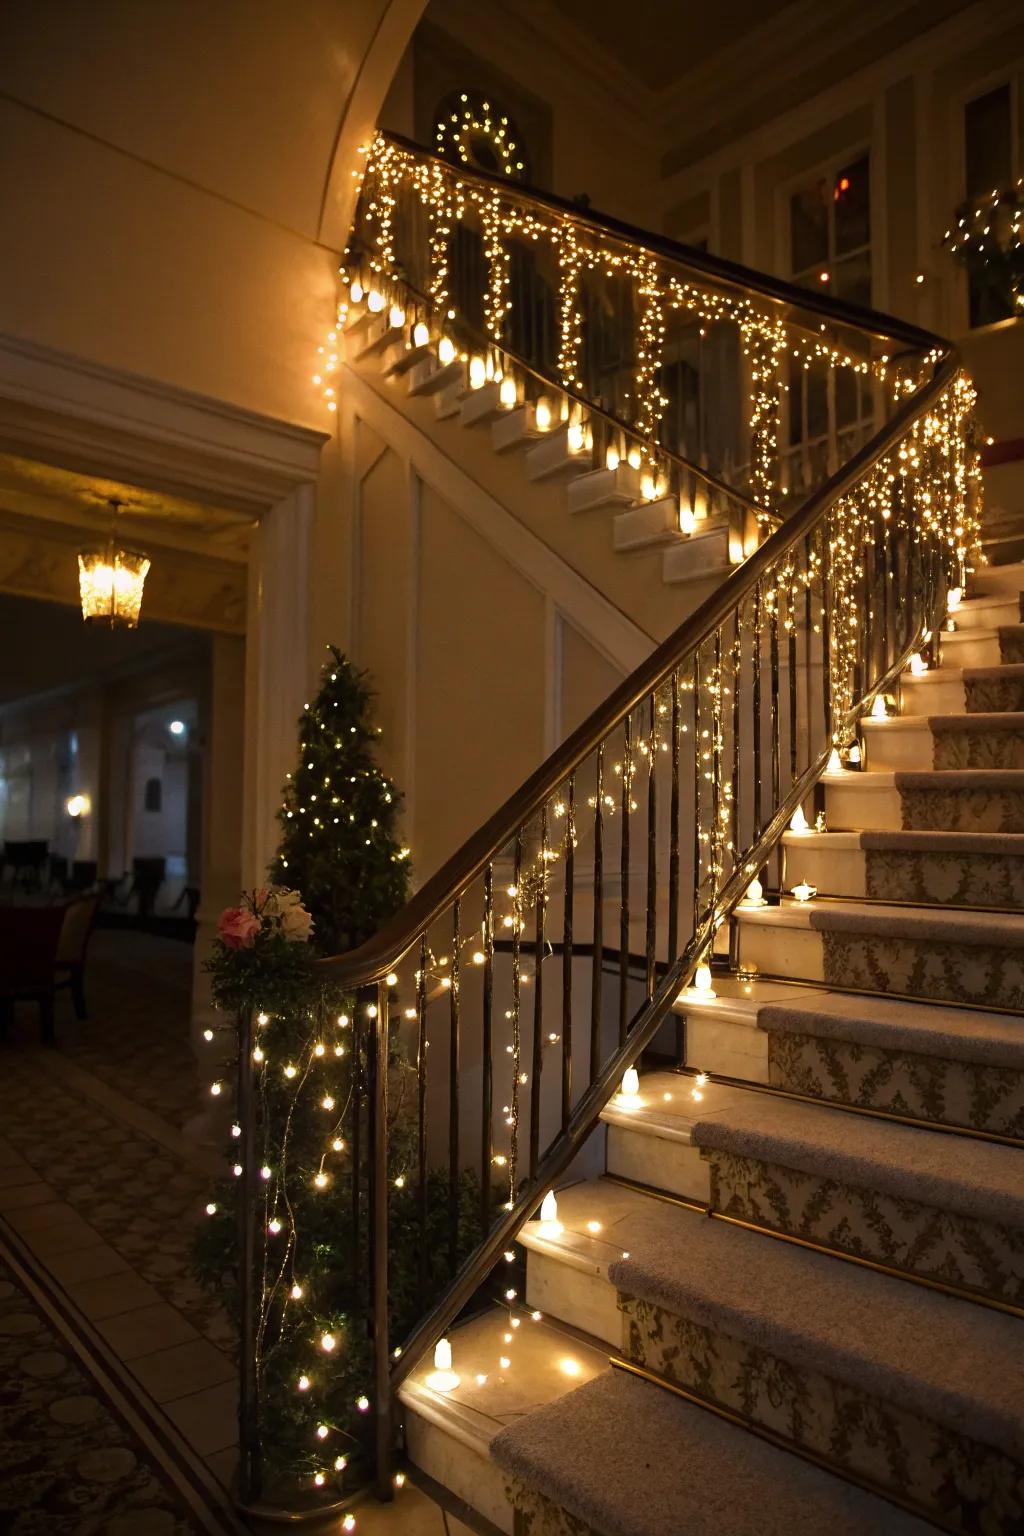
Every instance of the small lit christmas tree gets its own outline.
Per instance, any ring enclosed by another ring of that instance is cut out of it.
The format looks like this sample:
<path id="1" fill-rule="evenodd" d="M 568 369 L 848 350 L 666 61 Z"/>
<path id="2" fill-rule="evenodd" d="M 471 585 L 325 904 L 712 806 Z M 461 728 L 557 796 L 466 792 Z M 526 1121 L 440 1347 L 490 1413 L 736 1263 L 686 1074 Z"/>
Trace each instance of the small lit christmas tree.
<path id="1" fill-rule="evenodd" d="M 364 675 L 334 647 L 330 647 L 331 660 L 324 667 L 317 696 L 301 715 L 299 765 L 288 781 L 278 816 L 284 837 L 270 873 L 272 881 L 299 891 L 314 920 L 313 943 L 319 954 L 341 954 L 368 939 L 406 901 L 410 851 L 399 843 L 395 829 L 402 796 L 374 762 L 373 750 L 380 733 L 368 716 L 372 695 Z"/>

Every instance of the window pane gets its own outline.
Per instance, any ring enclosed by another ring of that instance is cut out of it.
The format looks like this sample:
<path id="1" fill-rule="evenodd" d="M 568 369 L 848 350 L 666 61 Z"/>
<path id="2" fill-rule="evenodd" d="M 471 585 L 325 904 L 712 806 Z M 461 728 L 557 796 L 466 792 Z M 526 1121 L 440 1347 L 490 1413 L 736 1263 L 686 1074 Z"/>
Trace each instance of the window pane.
<path id="1" fill-rule="evenodd" d="M 836 297 L 865 306 L 871 306 L 871 279 L 870 252 L 866 250 L 835 263 L 832 274 L 831 291 Z"/>
<path id="2" fill-rule="evenodd" d="M 1009 184 L 1011 180 L 1011 109 L 1009 84 L 1005 84 L 967 104 L 965 108 L 965 151 L 966 193 L 969 198 L 994 191 Z"/>
<path id="3" fill-rule="evenodd" d="M 802 273 L 813 267 L 827 268 L 828 259 L 828 189 L 826 181 L 822 179 L 792 195 L 790 211 L 792 272 Z"/>
<path id="4" fill-rule="evenodd" d="M 870 243 L 870 190 L 868 157 L 864 156 L 837 172 L 833 189 L 833 199 L 835 214 L 835 250 L 837 256 L 862 248 Z"/>

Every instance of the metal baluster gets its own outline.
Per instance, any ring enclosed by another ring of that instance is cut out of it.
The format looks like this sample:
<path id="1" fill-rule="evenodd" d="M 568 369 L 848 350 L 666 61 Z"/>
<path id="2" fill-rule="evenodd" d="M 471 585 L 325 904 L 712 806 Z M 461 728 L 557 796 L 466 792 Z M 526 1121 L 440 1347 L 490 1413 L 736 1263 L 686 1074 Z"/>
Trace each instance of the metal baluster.
<path id="1" fill-rule="evenodd" d="M 702 763 L 700 721 L 700 664 L 699 651 L 695 651 L 693 663 L 694 800 L 693 851 L 693 933 L 698 930 L 700 915 L 700 895 L 702 879 L 701 836 L 701 791 Z"/>
<path id="2" fill-rule="evenodd" d="M 529 1175 L 531 1180 L 535 1179 L 539 1156 L 541 1093 L 541 1081 L 543 1061 L 543 965 L 545 942 L 545 910 L 546 906 L 548 814 L 546 803 L 541 811 L 540 873 L 535 908 L 534 958 L 534 1000 L 530 1110 Z"/>
<path id="3" fill-rule="evenodd" d="M 761 676 L 761 584 L 756 584 L 753 597 L 752 620 L 753 624 L 752 647 L 753 672 L 752 683 L 753 741 L 753 775 L 754 785 L 752 842 L 757 839 L 764 824 L 762 781 L 762 719 Z"/>
<path id="4" fill-rule="evenodd" d="M 629 945 L 630 932 L 629 917 L 630 831 L 630 813 L 632 766 L 632 717 L 627 715 L 624 725 L 624 754 L 622 766 L 620 868 L 619 998 L 619 1044 L 625 1043 L 627 1029 Z"/>
<path id="5" fill-rule="evenodd" d="M 259 1499 L 262 1492 L 262 1455 L 261 1451 L 259 1373 L 256 1355 L 257 1322 L 255 1292 L 256 1246 L 256 1154 L 255 1097 L 253 1079 L 253 1011 L 245 1007 L 239 1012 L 237 1024 L 238 1051 L 237 1110 L 241 1132 L 242 1185 L 238 1207 L 239 1290 L 239 1491 L 243 1504 Z"/>
<path id="6" fill-rule="evenodd" d="M 426 1032 L 426 1017 L 427 937 L 424 931 L 420 944 L 419 967 L 416 980 L 417 1036 L 417 1146 L 418 1208 L 420 1241 L 418 1259 L 421 1292 L 425 1292 L 428 1272 L 428 1202 L 426 1126 L 427 1047 Z"/>
<path id="7" fill-rule="evenodd" d="M 567 782 L 566 842 L 563 911 L 562 999 L 562 1066 L 561 1107 L 562 1131 L 566 1129 L 571 1111 L 572 1093 L 572 981 L 575 832 L 575 773 L 571 773 Z"/>
<path id="8" fill-rule="evenodd" d="M 510 1200 L 515 1199 L 518 1160 L 519 1080 L 521 1064 L 521 1020 L 520 1016 L 521 992 L 521 889 L 523 842 L 523 833 L 521 828 L 516 836 L 514 857 L 513 888 L 514 893 L 512 961 L 512 1037 L 513 1076 L 510 1106 L 510 1152 L 509 1159 L 510 1181 Z"/>
<path id="9" fill-rule="evenodd" d="M 483 977 L 482 1021 L 481 1149 L 481 1174 L 480 1207 L 481 1235 L 486 1233 L 490 1225 L 490 1175 L 493 1152 L 493 1029 L 492 1025 L 494 932 L 493 917 L 493 865 L 488 864 L 484 877 L 484 908 L 483 931 L 484 972 Z"/>
<path id="10" fill-rule="evenodd" d="M 668 960 L 670 965 L 676 958 L 678 946 L 678 911 L 680 875 L 679 821 L 680 809 L 679 755 L 680 708 L 678 672 L 673 672 L 671 684 L 671 773 L 668 934 Z"/>
<path id="11" fill-rule="evenodd" d="M 655 975 L 655 956 L 657 936 L 657 875 L 656 818 L 657 808 L 656 797 L 657 775 L 657 714 L 655 694 L 650 701 L 649 775 L 648 782 L 647 866 L 647 899 L 645 955 L 646 995 L 648 999 L 653 998 Z"/>
<path id="12" fill-rule="evenodd" d="M 392 1446 L 389 1333 L 388 1320 L 388 1160 L 387 1129 L 388 1039 L 388 987 L 383 980 L 376 989 L 376 1002 L 368 1006 L 367 1055 L 369 1188 L 370 1223 L 371 1325 L 374 1361 L 375 1491 L 379 1500 L 388 1501 L 395 1495 L 391 1475 Z"/>
<path id="13" fill-rule="evenodd" d="M 795 556 L 792 556 L 791 574 L 787 594 L 787 619 L 789 688 L 789 746 L 790 784 L 798 778 L 798 748 L 797 739 L 798 717 L 797 658 L 796 602 L 795 591 L 797 579 Z"/>
<path id="14" fill-rule="evenodd" d="M 604 785 L 604 747 L 602 743 L 596 750 L 596 795 L 594 828 L 593 927 L 589 1076 L 591 1083 L 597 1075 L 600 1050 L 600 1036 L 603 988 L 603 807 Z"/>
<path id="15" fill-rule="evenodd" d="M 777 588 L 773 595 L 769 612 L 771 734 L 770 738 L 771 754 L 771 804 L 773 808 L 778 805 L 780 798 L 780 728 L 779 705 L 779 593 Z"/>
<path id="16" fill-rule="evenodd" d="M 352 1046 L 353 1060 L 352 1069 L 351 1202 L 351 1230 L 352 1252 L 350 1256 L 352 1284 L 353 1291 L 358 1294 L 361 1281 L 361 1216 L 360 1204 L 361 1176 L 361 1098 L 362 1094 L 361 1029 L 360 1009 L 356 1006 L 352 1021 Z"/>
<path id="17" fill-rule="evenodd" d="M 811 707 L 811 691 L 810 670 L 813 627 L 813 608 L 812 585 L 813 559 L 812 561 L 813 539 L 809 533 L 804 539 L 804 559 L 805 565 L 804 602 L 806 699 L 807 717 L 807 750 L 805 766 L 811 762 L 814 756 L 813 729 L 813 719 Z"/>
<path id="18" fill-rule="evenodd" d="M 831 652 L 831 584 L 828 525 L 827 521 L 820 534 L 821 592 L 821 631 L 823 708 L 826 746 L 833 742 L 832 705 L 832 683 L 830 662 Z"/>
<path id="19" fill-rule="evenodd" d="M 733 868 L 739 862 L 741 854 L 741 834 L 739 805 L 740 724 L 741 726 L 740 701 L 742 677 L 742 641 L 741 612 L 738 607 L 734 617 L 734 630 L 732 650 L 732 732 L 731 811 L 730 828 Z"/>
<path id="20" fill-rule="evenodd" d="M 715 631 L 713 649 L 713 674 L 711 748 L 711 841 L 710 848 L 711 870 L 711 898 L 713 902 L 717 897 L 722 873 L 721 768 L 722 738 L 722 633 L 720 627 Z"/>
<path id="21" fill-rule="evenodd" d="M 453 904 L 453 947 L 450 972 L 449 1099 L 449 1154 L 448 1227 L 449 1269 L 453 1276 L 458 1266 L 460 1145 L 459 1100 L 460 1012 L 460 977 L 459 968 L 461 937 L 460 932 L 461 901 L 457 898 Z"/>

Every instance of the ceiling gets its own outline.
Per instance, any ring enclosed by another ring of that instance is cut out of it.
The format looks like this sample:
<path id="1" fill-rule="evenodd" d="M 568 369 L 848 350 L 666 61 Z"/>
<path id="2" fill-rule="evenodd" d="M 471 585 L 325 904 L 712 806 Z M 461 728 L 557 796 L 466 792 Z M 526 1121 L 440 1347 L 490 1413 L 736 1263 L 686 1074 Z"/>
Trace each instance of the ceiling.
<path id="1" fill-rule="evenodd" d="M 253 519 L 250 514 L 118 482 L 0 451 L 0 509 L 94 531 L 97 537 L 105 537 L 110 525 L 110 498 L 118 498 L 122 504 L 118 517 L 123 536 L 226 560 L 246 561 Z"/>
<path id="2" fill-rule="evenodd" d="M 623 67 L 649 90 L 660 91 L 742 39 L 743 34 L 768 21 L 789 7 L 793 0 L 732 0 L 727 4 L 683 4 L 666 0 L 634 0 L 626 7 L 617 0 L 548 0 L 551 10 L 616 56 Z"/>

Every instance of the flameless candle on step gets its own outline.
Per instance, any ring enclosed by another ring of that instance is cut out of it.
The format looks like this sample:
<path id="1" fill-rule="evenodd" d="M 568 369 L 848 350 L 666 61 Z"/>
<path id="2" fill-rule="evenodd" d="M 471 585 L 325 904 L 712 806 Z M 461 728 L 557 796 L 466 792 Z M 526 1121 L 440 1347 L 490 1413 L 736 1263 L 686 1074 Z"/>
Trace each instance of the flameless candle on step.
<path id="1" fill-rule="evenodd" d="M 552 1190 L 545 1195 L 541 1205 L 540 1218 L 542 1235 L 550 1237 L 557 1237 L 562 1231 L 562 1225 L 558 1219 L 558 1211 L 556 1193 Z"/>
<path id="2" fill-rule="evenodd" d="M 427 1376 L 427 1386 L 440 1393 L 449 1393 L 459 1386 L 461 1380 L 452 1368 L 453 1359 L 451 1346 L 447 1338 L 441 1338 L 435 1347 L 434 1356 L 434 1370 Z"/>

